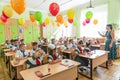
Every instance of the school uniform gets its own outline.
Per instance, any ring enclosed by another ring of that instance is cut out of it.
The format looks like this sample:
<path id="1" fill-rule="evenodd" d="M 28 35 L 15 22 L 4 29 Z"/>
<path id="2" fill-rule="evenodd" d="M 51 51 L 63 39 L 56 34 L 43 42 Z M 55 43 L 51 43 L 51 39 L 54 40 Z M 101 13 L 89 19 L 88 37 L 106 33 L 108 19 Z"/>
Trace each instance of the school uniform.
<path id="1" fill-rule="evenodd" d="M 18 50 L 19 48 L 19 46 L 17 45 L 12 45 L 11 48 L 12 46 L 12 50 Z"/>
<path id="2" fill-rule="evenodd" d="M 69 48 L 76 48 L 76 45 L 74 43 L 70 43 L 69 46 Z"/>
<path id="3" fill-rule="evenodd" d="M 61 56 L 61 54 L 60 56 L 57 52 L 55 55 L 50 55 L 48 56 L 48 60 L 49 62 L 52 61 L 63 58 Z"/>
<path id="4" fill-rule="evenodd" d="M 43 40 L 39 40 L 38 43 L 38 45 L 41 45 L 45 42 Z"/>
<path id="5" fill-rule="evenodd" d="M 23 58 L 28 56 L 29 55 L 27 51 L 25 50 L 26 51 L 18 50 L 17 51 L 15 57 L 18 58 Z"/>
<path id="6" fill-rule="evenodd" d="M 6 49 L 7 48 L 10 48 L 11 44 L 5 44 Z"/>
<path id="7" fill-rule="evenodd" d="M 29 68 L 31 68 L 36 67 L 42 65 L 43 58 L 41 57 L 36 58 L 33 56 L 26 61 L 28 69 Z"/>
<path id="8" fill-rule="evenodd" d="M 66 45 L 62 45 L 62 47 L 66 50 L 68 50 L 70 48 Z"/>
<path id="9" fill-rule="evenodd" d="M 88 59 L 81 57 L 78 55 L 77 55 L 74 60 L 81 63 L 80 66 L 88 66 L 89 61 L 88 60 Z M 78 46 L 75 50 L 75 53 L 78 54 L 82 54 L 83 52 L 82 48 L 78 48 Z"/>

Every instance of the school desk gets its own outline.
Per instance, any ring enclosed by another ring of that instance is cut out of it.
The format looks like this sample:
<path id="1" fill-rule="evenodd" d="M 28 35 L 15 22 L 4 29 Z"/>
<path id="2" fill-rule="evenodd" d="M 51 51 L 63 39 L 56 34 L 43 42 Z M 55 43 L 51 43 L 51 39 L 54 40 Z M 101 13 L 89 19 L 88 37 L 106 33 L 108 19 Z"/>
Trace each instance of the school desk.
<path id="1" fill-rule="evenodd" d="M 93 44 L 95 45 L 91 45 L 91 46 L 93 50 L 100 49 L 100 44 Z"/>
<path id="2" fill-rule="evenodd" d="M 21 60 L 20 61 L 18 64 L 14 64 L 14 60 L 10 61 L 11 65 L 15 68 L 15 79 L 21 79 L 22 78 L 19 73 L 20 71 L 26 69 L 26 64 L 25 63 L 29 57 L 28 58 Z"/>
<path id="3" fill-rule="evenodd" d="M 8 63 L 8 71 L 10 78 L 11 76 L 11 69 L 10 60 L 12 60 L 12 58 L 15 54 L 15 52 L 6 52 L 5 54 L 4 52 L 5 56 L 6 67 Z"/>
<path id="4" fill-rule="evenodd" d="M 67 66 L 61 65 L 60 62 L 59 62 L 55 64 L 47 64 L 33 68 L 24 70 L 20 72 L 20 73 L 24 80 L 74 80 L 78 77 L 78 73 L 77 70 L 78 66 L 80 63 L 73 61 L 72 61 L 74 65 L 74 66 L 69 67 Z M 37 71 L 39 71 L 45 75 L 50 73 L 51 74 L 42 78 L 38 77 L 37 76 L 35 73 Z M 48 68 L 50 68 L 50 72 L 49 73 Z"/>
<path id="5" fill-rule="evenodd" d="M 97 67 L 98 66 L 99 66 L 104 63 L 106 63 L 106 67 L 104 68 L 108 68 L 108 55 L 109 51 L 100 50 L 96 50 L 89 53 L 93 53 L 90 55 L 79 55 L 79 56 L 90 60 L 90 76 L 88 76 L 80 72 L 80 74 L 92 80 L 93 80 L 93 69 Z M 101 65 L 101 67 L 102 67 L 102 66 Z"/>
<path id="6" fill-rule="evenodd" d="M 67 57 L 67 55 L 69 55 L 68 59 L 73 59 L 73 56 L 72 56 L 75 49 L 74 48 L 70 48 L 72 49 L 64 50 L 61 51 L 63 55 Z"/>

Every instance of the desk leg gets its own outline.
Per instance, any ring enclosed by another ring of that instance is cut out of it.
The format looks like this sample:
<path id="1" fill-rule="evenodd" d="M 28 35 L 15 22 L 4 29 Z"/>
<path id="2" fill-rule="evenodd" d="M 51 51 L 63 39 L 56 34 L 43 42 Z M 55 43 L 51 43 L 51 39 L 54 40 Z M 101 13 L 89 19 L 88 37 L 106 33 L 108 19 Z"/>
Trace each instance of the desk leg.
<path id="1" fill-rule="evenodd" d="M 90 60 L 90 79 L 93 80 L 93 71 L 92 68 L 93 70 L 92 60 Z"/>
<path id="2" fill-rule="evenodd" d="M 106 61 L 106 68 L 109 69 L 108 66 L 108 61 Z"/>
<path id="3" fill-rule="evenodd" d="M 9 73 L 10 79 L 11 77 L 11 69 L 10 65 L 11 67 L 10 62 L 10 57 L 8 57 L 9 63 L 8 62 Z"/>

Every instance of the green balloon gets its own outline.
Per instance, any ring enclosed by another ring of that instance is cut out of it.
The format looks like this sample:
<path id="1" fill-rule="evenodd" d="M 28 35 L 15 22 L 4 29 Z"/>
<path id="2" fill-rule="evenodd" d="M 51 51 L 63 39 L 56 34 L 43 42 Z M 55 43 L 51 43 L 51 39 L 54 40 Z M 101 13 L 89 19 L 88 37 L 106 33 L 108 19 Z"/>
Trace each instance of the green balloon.
<path id="1" fill-rule="evenodd" d="M 86 19 L 90 20 L 92 18 L 93 14 L 91 11 L 88 11 L 86 14 Z"/>
<path id="2" fill-rule="evenodd" d="M 39 24 L 42 24 L 42 20 L 43 19 L 39 20 Z"/>
<path id="3" fill-rule="evenodd" d="M 73 23 L 74 26 L 77 26 L 77 22 L 75 20 Z"/>
<path id="4" fill-rule="evenodd" d="M 35 12 L 34 16 L 37 21 L 40 21 L 42 18 L 42 13 L 37 11 L 38 12 Z"/>

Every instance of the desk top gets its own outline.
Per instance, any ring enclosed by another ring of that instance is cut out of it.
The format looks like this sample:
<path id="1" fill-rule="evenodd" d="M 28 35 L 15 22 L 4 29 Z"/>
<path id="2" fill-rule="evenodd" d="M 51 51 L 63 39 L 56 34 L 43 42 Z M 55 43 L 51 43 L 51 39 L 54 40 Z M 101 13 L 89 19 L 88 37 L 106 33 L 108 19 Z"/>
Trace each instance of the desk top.
<path id="1" fill-rule="evenodd" d="M 73 67 L 75 67 L 79 65 L 80 63 L 70 60 L 73 62 L 74 66 L 70 67 L 59 64 L 61 63 L 59 62 L 55 64 L 47 64 L 33 68 L 24 70 L 19 73 L 22 75 L 22 76 L 24 80 L 42 80 L 43 78 L 40 78 L 36 76 L 35 72 L 38 71 L 39 71 L 45 75 L 51 73 L 51 75 L 44 77 L 45 78 L 49 78 L 47 77 L 53 76 L 58 73 L 71 69 Z M 48 72 L 48 68 L 50 68 L 50 72 Z M 64 76 L 65 76 L 65 75 L 64 74 Z"/>
<path id="2" fill-rule="evenodd" d="M 99 50 L 94 50 L 95 51 L 91 51 L 89 54 L 83 55 L 80 54 L 79 56 L 84 57 L 90 59 L 94 59 L 104 55 L 109 53 L 109 51 Z"/>
<path id="3" fill-rule="evenodd" d="M 70 49 L 61 51 L 61 52 L 66 53 L 71 53 L 76 49 L 72 48 Z"/>

